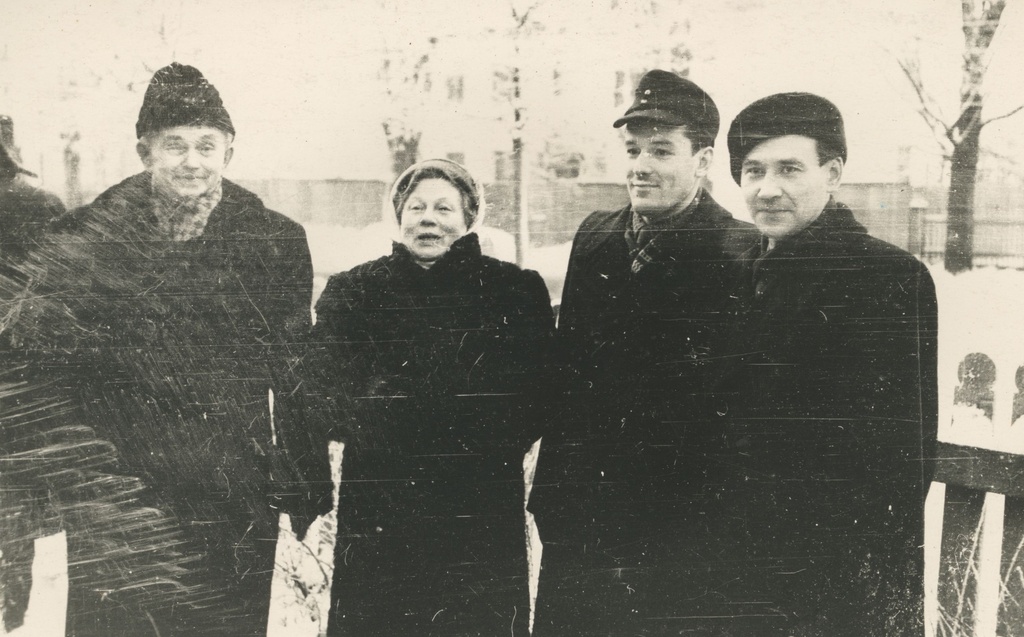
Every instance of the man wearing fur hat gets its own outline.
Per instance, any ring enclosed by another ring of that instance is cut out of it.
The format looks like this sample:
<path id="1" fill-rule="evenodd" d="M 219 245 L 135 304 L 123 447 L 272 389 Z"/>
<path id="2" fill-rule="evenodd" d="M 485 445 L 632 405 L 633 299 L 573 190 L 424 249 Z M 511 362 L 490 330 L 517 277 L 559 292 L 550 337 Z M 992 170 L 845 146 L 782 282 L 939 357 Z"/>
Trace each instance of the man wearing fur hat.
<path id="1" fill-rule="evenodd" d="M 710 560 L 700 555 L 707 532 L 703 512 L 715 499 L 712 458 L 716 443 L 704 379 L 717 356 L 728 301 L 729 263 L 756 241 L 752 226 L 736 220 L 715 202 L 705 185 L 719 126 L 719 113 L 712 98 L 696 84 L 666 71 L 652 70 L 640 80 L 633 103 L 613 126 L 621 128 L 630 205 L 614 212 L 595 212 L 585 220 L 574 238 L 557 329 L 569 357 L 571 414 L 561 427 L 544 435 L 529 509 L 535 514 L 544 549 L 537 605 L 536 635 L 666 634 L 678 623 L 666 618 L 702 613 L 701 592 L 715 576 L 697 572 Z M 688 590 L 664 588 L 664 574 L 685 569 Z"/>
<path id="2" fill-rule="evenodd" d="M 736 292 L 741 318 L 733 344 L 736 356 L 719 398 L 733 472 L 724 489 L 733 518 L 732 553 L 744 567 L 732 596 L 738 610 L 731 624 L 761 635 L 776 630 L 791 635 L 869 636 L 920 635 L 923 629 L 923 505 L 930 479 L 937 423 L 936 354 L 937 305 L 933 283 L 926 267 L 903 250 L 868 235 L 851 210 L 835 199 L 848 155 L 843 120 L 834 103 L 808 93 L 784 93 L 757 100 L 738 114 L 727 133 L 731 169 L 762 237 L 760 245 L 743 254 Z"/>
<path id="3" fill-rule="evenodd" d="M 296 523 L 330 507 L 329 498 L 311 504 L 302 497 L 300 467 L 327 472 L 326 451 L 311 446 L 280 406 L 297 389 L 285 373 L 294 363 L 295 338 L 309 328 L 312 279 L 310 255 L 302 226 L 266 208 L 257 196 L 222 177 L 233 155 L 234 126 L 216 88 L 195 68 L 174 63 L 157 71 L 146 92 L 136 126 L 138 154 L 146 170 L 110 188 L 92 203 L 62 218 L 36 258 L 45 269 L 45 290 L 33 301 L 35 339 L 47 350 L 53 386 L 63 389 L 70 410 L 64 420 L 91 428 L 117 458 L 116 473 L 140 485 L 111 512 L 113 528 L 94 529 L 87 514 L 69 519 L 69 635 L 260 635 L 266 632 L 278 517 L 272 497 L 281 490 L 293 496 L 275 499 L 307 504 L 294 510 Z M 93 504 L 87 497 L 75 505 L 84 512 Z M 170 515 L 173 526 L 155 523 Z"/>

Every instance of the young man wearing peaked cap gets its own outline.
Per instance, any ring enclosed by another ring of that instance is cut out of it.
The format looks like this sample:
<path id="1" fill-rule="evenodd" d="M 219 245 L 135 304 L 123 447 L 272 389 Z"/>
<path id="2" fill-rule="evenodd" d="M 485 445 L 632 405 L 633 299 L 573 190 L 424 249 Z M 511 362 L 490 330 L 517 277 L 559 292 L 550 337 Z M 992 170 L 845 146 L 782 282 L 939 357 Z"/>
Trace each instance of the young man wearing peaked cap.
<path id="1" fill-rule="evenodd" d="M 731 540 L 737 558 L 746 564 L 737 601 L 733 634 L 864 636 L 922 635 L 923 626 L 923 506 L 932 471 L 937 422 L 936 355 L 937 306 L 933 283 L 926 267 L 905 251 L 868 235 L 851 210 L 835 199 L 848 154 L 842 115 L 829 100 L 806 93 L 784 93 L 757 100 L 738 114 L 727 133 L 731 169 L 761 236 L 761 243 L 743 255 L 736 287 L 739 321 L 717 409 L 727 438 L 729 475 L 723 491 L 736 522 Z"/>
<path id="2" fill-rule="evenodd" d="M 705 381 L 719 351 L 726 316 L 730 263 L 756 242 L 756 233 L 717 204 L 705 188 L 720 117 L 713 99 L 695 83 L 665 71 L 653 70 L 640 79 L 634 101 L 614 126 L 621 129 L 630 204 L 618 211 L 593 213 L 582 223 L 573 243 L 557 330 L 568 357 L 570 416 L 560 429 L 544 435 L 529 507 L 536 517 L 544 547 L 535 628 L 536 636 L 659 634 L 690 624 L 673 618 L 711 613 L 699 592 L 717 583 L 718 572 L 703 553 L 708 533 L 704 510 L 715 505 L 717 496 L 712 476 L 716 440 Z M 671 584 L 663 578 L 680 573 Z"/>
<path id="3" fill-rule="evenodd" d="M 278 527 L 275 502 L 299 503 L 292 518 L 308 518 L 330 506 L 330 498 L 313 503 L 303 498 L 302 468 L 327 474 L 326 449 L 314 449 L 281 407 L 296 386 L 283 372 L 294 365 L 294 340 L 309 329 L 312 277 L 310 254 L 302 226 L 266 208 L 257 196 L 222 177 L 233 153 L 234 126 L 216 88 L 194 67 L 174 63 L 157 71 L 147 89 L 136 125 L 138 154 L 146 170 L 102 192 L 94 202 L 63 217 L 34 258 L 46 269 L 44 285 L 18 323 L 48 352 L 51 386 L 64 390 L 67 424 L 91 429 L 117 459 L 113 477 L 86 480 L 78 501 L 63 503 L 68 526 L 70 596 L 68 635 L 265 635 Z M 126 485 L 113 495 L 101 496 L 107 483 Z M 272 415 L 268 391 L 274 390 L 276 407 Z M 88 512 L 108 510 L 103 520 Z M 83 469 L 86 479 L 99 465 Z"/>

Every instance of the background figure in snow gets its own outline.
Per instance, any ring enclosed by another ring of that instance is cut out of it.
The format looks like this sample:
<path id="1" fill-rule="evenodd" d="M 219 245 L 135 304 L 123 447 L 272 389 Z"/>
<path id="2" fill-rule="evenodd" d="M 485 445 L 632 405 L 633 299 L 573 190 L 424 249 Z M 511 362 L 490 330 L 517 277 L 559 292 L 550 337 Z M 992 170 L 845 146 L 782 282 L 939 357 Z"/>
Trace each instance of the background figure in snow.
<path id="1" fill-rule="evenodd" d="M 848 208 L 834 199 L 847 157 L 843 120 L 836 106 L 823 98 L 802 92 L 768 96 L 746 107 L 731 124 L 728 139 L 732 171 L 762 236 L 761 245 L 743 254 L 736 291 L 740 321 L 733 342 L 736 348 L 718 411 L 728 437 L 730 474 L 724 494 L 730 514 L 732 554 L 745 566 L 739 579 L 748 590 L 733 598 L 749 617 L 735 623 L 733 634 L 868 636 L 920 635 L 923 631 L 924 500 L 932 473 L 937 424 L 937 307 L 934 286 L 926 267 L 904 251 L 870 236 Z"/>
<path id="2" fill-rule="evenodd" d="M 18 151 L 14 145 L 13 122 L 8 116 L 0 116 L 0 258 L 4 264 L 13 266 L 23 261 L 31 245 L 41 237 L 48 224 L 65 212 L 65 207 L 57 196 L 33 186 L 25 178 L 37 176 L 19 165 Z"/>
<path id="3" fill-rule="evenodd" d="M 292 367 L 294 338 L 309 329 L 312 279 L 310 256 L 302 227 L 265 207 L 256 196 L 221 177 L 233 154 L 234 127 L 216 89 L 195 68 L 174 63 L 157 71 L 148 87 L 137 122 L 138 152 L 146 170 L 108 189 L 92 203 L 63 217 L 31 260 L 42 282 L 22 306 L 18 338 L 43 353 L 45 380 L 65 405 L 65 429 L 92 431 L 108 451 L 101 466 L 127 486 L 112 497 L 99 497 L 91 467 L 78 468 L 76 503 L 57 503 L 84 512 L 67 520 L 70 588 L 68 633 L 72 635 L 261 635 L 266 629 L 278 518 L 273 500 L 309 504 L 294 511 L 293 520 L 309 519 L 318 504 L 302 499 L 302 461 L 318 469 L 328 450 L 312 448 L 286 409 L 271 417 L 267 392 L 275 390 L 278 406 L 295 388 L 286 371 Z M 95 507 L 113 502 L 106 526 L 93 527 Z"/>
<path id="4" fill-rule="evenodd" d="M 6 326 L 17 317 L 12 312 L 26 282 L 21 267 L 32 244 L 39 240 L 48 224 L 65 212 L 64 204 L 56 196 L 33 186 L 24 178 L 35 176 L 19 165 L 13 137 L 13 122 L 8 116 L 0 116 L 0 305 L 0 354 L 3 358 L 0 385 L 0 410 L 19 401 L 19 380 L 23 373 L 10 348 Z M 17 446 L 14 424 L 16 409 L 0 412 L 4 424 L 0 426 L 0 509 L 0 597 L 5 628 L 10 631 L 21 625 L 27 608 L 31 586 L 31 565 L 34 558 L 34 540 L 43 529 L 40 519 L 42 508 L 38 503 L 42 496 L 37 481 L 25 481 L 25 474 L 14 466 Z"/>
<path id="5" fill-rule="evenodd" d="M 546 356 L 554 326 L 546 285 L 538 274 L 482 255 L 474 228 L 483 211 L 482 192 L 463 166 L 444 160 L 428 160 L 412 166 L 396 180 L 391 198 L 402 235 L 391 254 L 332 277 L 317 305 L 316 342 L 323 347 L 327 391 L 352 402 L 351 430 L 342 434 L 346 444 L 339 505 L 339 524 L 329 635 L 527 635 L 530 610 L 525 525 L 523 459 L 538 432 Z"/>
<path id="6" fill-rule="evenodd" d="M 538 636 L 664 634 L 706 626 L 722 613 L 718 597 L 704 593 L 720 584 L 719 556 L 707 553 L 707 541 L 717 531 L 706 524 L 718 501 L 714 456 L 721 439 L 708 410 L 706 377 L 720 352 L 719 339 L 727 324 L 729 262 L 756 242 L 752 226 L 736 220 L 715 202 L 705 186 L 720 118 L 713 99 L 693 82 L 656 69 L 640 79 L 633 103 L 613 126 L 622 127 L 630 205 L 614 212 L 595 212 L 582 223 L 572 246 L 557 332 L 569 355 L 571 411 L 563 426 L 544 435 L 529 510 L 535 514 L 544 548 L 534 631 Z"/>

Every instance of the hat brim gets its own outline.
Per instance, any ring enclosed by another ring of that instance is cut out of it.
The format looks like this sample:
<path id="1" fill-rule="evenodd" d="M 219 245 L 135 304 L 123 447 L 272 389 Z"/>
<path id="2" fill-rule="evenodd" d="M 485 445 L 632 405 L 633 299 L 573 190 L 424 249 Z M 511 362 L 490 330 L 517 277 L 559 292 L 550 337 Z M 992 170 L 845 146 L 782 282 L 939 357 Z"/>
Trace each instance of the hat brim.
<path id="1" fill-rule="evenodd" d="M 31 177 L 38 177 L 36 174 L 24 168 L 14 159 L 14 154 L 0 141 L 0 175 L 12 178 L 18 174 L 24 174 Z"/>
<path id="2" fill-rule="evenodd" d="M 651 109 L 647 110 L 639 110 L 631 112 L 616 120 L 613 124 L 613 128 L 619 128 L 628 123 L 638 121 L 647 121 L 665 124 L 675 126 L 682 126 L 686 125 L 686 121 L 679 115 L 670 111 L 659 109 Z"/>

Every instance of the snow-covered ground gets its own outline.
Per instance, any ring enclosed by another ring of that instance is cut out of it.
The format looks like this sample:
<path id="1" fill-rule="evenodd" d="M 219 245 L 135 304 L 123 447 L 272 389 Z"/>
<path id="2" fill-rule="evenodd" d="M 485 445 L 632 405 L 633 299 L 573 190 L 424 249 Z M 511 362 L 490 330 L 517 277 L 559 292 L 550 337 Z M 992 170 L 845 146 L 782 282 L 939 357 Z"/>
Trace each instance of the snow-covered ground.
<path id="1" fill-rule="evenodd" d="M 1024 339 L 1019 335 L 1024 318 L 1024 271 L 983 269 L 953 276 L 936 267 L 931 269 L 936 282 L 940 306 L 940 438 L 952 442 L 1024 454 L 1024 423 L 1011 424 L 1017 369 L 1024 364 Z M 314 637 L 323 624 L 327 608 L 326 578 L 331 554 L 327 538 L 335 521 L 327 518 L 309 532 L 311 538 L 322 538 L 301 548 L 287 530 L 287 520 L 281 535 L 269 634 L 273 637 Z M 63 618 L 67 586 L 63 536 L 54 536 L 37 541 L 36 582 L 25 626 L 10 634 L 22 637 L 58 637 L 63 634 Z M 393 229 L 374 225 L 360 231 L 311 225 L 307 227 L 320 292 L 327 276 L 389 252 Z M 994 415 L 990 421 L 973 409 L 953 406 L 953 395 L 957 382 L 957 365 L 967 353 L 982 352 L 995 362 Z M 538 270 L 549 284 L 555 300 L 559 299 L 570 244 L 532 250 L 528 256 L 527 267 Z M 511 261 L 515 249 L 506 233 L 484 231 L 488 252 Z M 930 571 L 937 576 L 937 539 L 933 532 L 929 539 Z M 930 499 L 930 526 L 935 529 L 936 511 L 941 511 L 941 500 Z M 535 551 L 534 567 L 540 557 L 535 534 L 531 541 Z M 305 598 L 300 592 L 303 587 L 310 592 Z"/>

